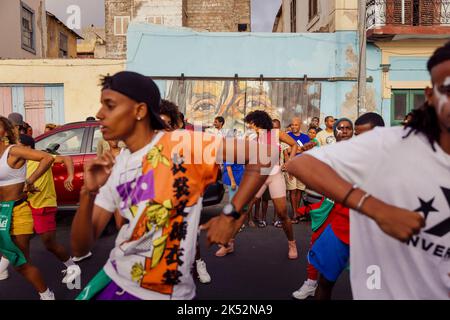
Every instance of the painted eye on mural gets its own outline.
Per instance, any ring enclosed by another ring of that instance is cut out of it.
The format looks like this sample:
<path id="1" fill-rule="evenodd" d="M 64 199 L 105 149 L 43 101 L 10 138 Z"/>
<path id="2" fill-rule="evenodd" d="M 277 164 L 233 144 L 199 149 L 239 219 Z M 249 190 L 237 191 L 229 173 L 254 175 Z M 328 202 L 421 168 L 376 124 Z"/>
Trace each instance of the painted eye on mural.
<path id="1" fill-rule="evenodd" d="M 202 103 L 197 105 L 192 109 L 195 111 L 204 112 L 214 110 L 214 106 L 212 104 L 208 103 Z"/>
<path id="2" fill-rule="evenodd" d="M 261 108 L 261 109 L 266 107 L 265 101 L 255 100 L 248 100 L 246 106 L 251 109 L 256 108 Z"/>

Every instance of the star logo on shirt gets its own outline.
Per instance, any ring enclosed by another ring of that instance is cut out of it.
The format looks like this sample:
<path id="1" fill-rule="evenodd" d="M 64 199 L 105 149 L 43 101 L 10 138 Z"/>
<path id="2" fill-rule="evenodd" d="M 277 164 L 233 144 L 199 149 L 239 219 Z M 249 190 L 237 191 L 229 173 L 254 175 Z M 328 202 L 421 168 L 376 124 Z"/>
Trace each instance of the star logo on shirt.
<path id="1" fill-rule="evenodd" d="M 425 201 L 419 197 L 420 204 L 421 204 L 419 208 L 418 208 L 413 211 L 419 212 L 423 212 L 425 220 L 427 220 L 428 214 L 431 212 L 437 212 L 439 211 L 432 206 L 435 198 L 434 197 L 430 200 L 429 201 Z"/>
<path id="2" fill-rule="evenodd" d="M 423 232 L 439 237 L 442 237 L 446 235 L 450 232 L 450 216 L 439 223 L 428 229 Z M 427 202 L 426 202 L 419 198 L 420 203 L 421 201 L 421 206 L 414 211 L 419 211 L 424 213 L 425 219 L 426 219 L 429 213 L 438 211 L 432 206 L 434 198 Z M 444 187 L 440 187 L 445 197 L 450 209 L 450 189 Z"/>

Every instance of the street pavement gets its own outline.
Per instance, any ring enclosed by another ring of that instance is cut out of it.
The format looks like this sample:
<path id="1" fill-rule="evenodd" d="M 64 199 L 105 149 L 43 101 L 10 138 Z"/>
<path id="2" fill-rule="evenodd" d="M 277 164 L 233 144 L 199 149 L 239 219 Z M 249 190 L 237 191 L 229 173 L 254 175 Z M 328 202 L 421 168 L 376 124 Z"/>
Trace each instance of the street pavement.
<path id="1" fill-rule="evenodd" d="M 270 225 L 265 228 L 253 228 L 247 227 L 237 235 L 235 246 L 235 252 L 224 257 L 214 257 L 217 246 L 206 247 L 206 233 L 202 232 L 200 237 L 201 255 L 206 262 L 212 281 L 208 284 L 202 284 L 197 281 L 197 299 L 202 300 L 242 299 L 253 300 L 291 300 L 291 293 L 299 288 L 306 278 L 306 257 L 311 231 L 309 222 L 302 222 L 294 227 L 294 232 L 299 250 L 299 259 L 290 261 L 287 257 L 287 240 L 281 228 L 276 228 Z M 33 262 L 41 271 L 48 285 L 55 293 L 56 299 L 69 300 L 74 299 L 81 290 L 69 290 L 66 285 L 61 283 L 63 266 L 53 255 L 46 251 L 37 235 L 32 239 L 31 250 L 31 258 Z M 95 275 L 107 259 L 110 250 L 113 246 L 116 233 L 111 225 L 94 247 L 92 257 L 80 263 L 82 270 L 81 289 Z M 32 286 L 17 273 L 10 268 L 9 272 L 10 276 L 7 280 L 0 281 L 0 300 L 14 300 L 18 299 L 35 300 L 39 298 Z M 57 238 L 59 242 L 69 248 L 70 242 L 70 226 L 73 216 L 73 212 L 59 212 Z M 333 294 L 333 299 L 347 300 L 352 299 L 348 271 L 344 271 L 336 285 Z M 220 213 L 222 205 L 205 208 L 202 214 L 202 223 Z M 270 203 L 267 221 L 272 221 L 273 209 Z"/>

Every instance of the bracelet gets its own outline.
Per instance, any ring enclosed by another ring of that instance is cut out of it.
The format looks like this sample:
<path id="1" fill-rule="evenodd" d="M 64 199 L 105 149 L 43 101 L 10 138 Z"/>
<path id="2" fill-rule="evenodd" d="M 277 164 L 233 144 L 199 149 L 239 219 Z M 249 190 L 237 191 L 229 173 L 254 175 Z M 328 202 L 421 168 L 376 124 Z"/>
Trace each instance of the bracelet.
<path id="1" fill-rule="evenodd" d="M 365 194 L 360 200 L 355 210 L 359 212 L 361 211 L 361 208 L 364 203 L 368 197 L 369 198 L 371 195 L 369 193 L 365 193 Z"/>
<path id="2" fill-rule="evenodd" d="M 346 206 L 346 203 L 349 197 L 353 192 L 354 191 L 358 188 L 357 184 L 354 184 L 351 188 L 347 193 L 342 202 L 342 205 L 345 206 Z"/>

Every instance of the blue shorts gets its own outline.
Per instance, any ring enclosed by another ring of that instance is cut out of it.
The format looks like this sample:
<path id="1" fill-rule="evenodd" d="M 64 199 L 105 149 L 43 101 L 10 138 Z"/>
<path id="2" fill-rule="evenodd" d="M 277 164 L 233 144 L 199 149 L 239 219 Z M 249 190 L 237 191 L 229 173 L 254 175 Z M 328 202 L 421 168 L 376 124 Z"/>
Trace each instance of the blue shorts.
<path id="1" fill-rule="evenodd" d="M 329 281 L 336 282 L 339 276 L 349 263 L 349 245 L 341 241 L 334 233 L 330 224 L 327 227 L 316 241 L 308 253 L 308 260 L 320 273 L 323 276 Z"/>

